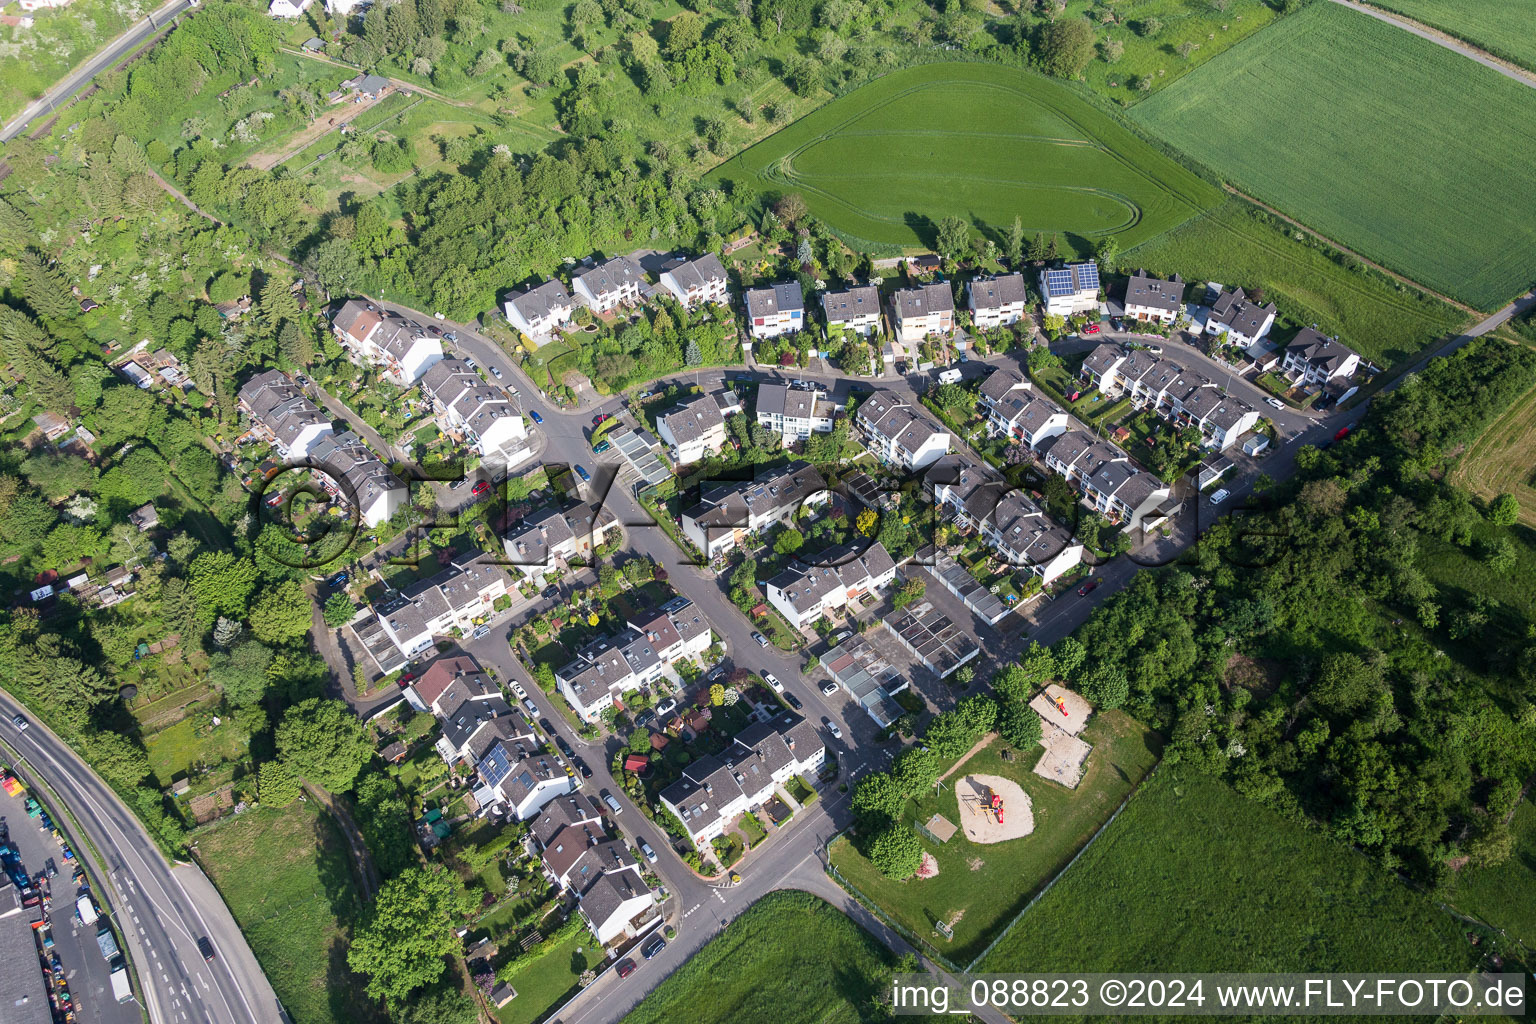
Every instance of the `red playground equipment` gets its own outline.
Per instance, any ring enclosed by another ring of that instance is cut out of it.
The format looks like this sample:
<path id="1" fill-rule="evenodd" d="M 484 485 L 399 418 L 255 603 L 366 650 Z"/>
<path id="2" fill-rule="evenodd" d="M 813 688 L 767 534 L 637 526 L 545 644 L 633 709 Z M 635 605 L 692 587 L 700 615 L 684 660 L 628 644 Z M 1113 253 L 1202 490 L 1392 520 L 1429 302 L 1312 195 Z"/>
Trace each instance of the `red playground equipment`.
<path id="1" fill-rule="evenodd" d="M 1003 801 L 1000 795 L 994 793 L 991 798 L 990 809 L 996 816 L 999 825 L 1004 824 L 1004 806 Z"/>
<path id="2" fill-rule="evenodd" d="M 1069 713 L 1065 707 L 1064 698 L 1057 697 L 1055 702 L 1058 709 L 1064 717 L 1069 717 Z"/>

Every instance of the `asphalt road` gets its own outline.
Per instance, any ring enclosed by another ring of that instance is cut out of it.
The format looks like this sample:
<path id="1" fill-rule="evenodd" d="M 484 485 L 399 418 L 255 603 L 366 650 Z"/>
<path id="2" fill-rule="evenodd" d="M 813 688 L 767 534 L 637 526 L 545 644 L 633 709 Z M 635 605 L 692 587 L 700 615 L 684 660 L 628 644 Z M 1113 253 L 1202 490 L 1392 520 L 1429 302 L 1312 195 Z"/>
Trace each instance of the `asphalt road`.
<path id="1" fill-rule="evenodd" d="M 169 866 L 137 821 L 109 789 L 59 738 L 35 720 L 23 731 L 12 725 L 12 716 L 25 712 L 10 695 L 0 690 L 0 736 L 21 753 L 30 771 L 41 776 L 63 801 L 88 844 L 81 852 L 89 858 L 97 879 L 106 879 L 110 892 L 97 895 L 112 905 L 121 945 L 124 938 L 142 988 L 135 990 L 155 1024 L 271 1024 L 284 1019 L 275 995 L 223 901 L 198 868 L 188 865 Z M 217 952 L 214 960 L 206 963 L 196 947 L 196 939 L 207 935 Z"/>

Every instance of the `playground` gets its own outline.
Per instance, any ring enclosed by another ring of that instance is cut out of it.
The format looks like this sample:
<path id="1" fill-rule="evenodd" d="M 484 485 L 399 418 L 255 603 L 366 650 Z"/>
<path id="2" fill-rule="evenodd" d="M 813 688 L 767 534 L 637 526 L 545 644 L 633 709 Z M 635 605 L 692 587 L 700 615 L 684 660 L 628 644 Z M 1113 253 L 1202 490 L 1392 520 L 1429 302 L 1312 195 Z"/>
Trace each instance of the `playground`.
<path id="1" fill-rule="evenodd" d="M 961 824 L 967 839 L 976 844 L 994 844 L 1029 835 L 1034 829 L 1031 801 L 1017 782 L 997 775 L 967 775 L 954 784 Z"/>

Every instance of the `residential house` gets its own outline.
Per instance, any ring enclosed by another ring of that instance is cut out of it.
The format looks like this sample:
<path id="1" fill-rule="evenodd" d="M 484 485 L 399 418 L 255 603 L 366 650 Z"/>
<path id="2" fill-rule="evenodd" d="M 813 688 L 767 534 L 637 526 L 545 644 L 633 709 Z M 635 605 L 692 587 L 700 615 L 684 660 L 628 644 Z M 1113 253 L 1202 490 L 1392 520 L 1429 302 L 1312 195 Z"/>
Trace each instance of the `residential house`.
<path id="1" fill-rule="evenodd" d="M 838 406 L 827 399 L 827 393 L 818 385 L 807 389 L 787 384 L 765 382 L 759 385 L 756 401 L 756 422 L 779 434 L 786 445 L 805 439 L 815 432 L 828 433 L 834 428 Z"/>
<path id="2" fill-rule="evenodd" d="M 516 740 L 497 739 L 475 765 L 479 785 L 473 794 L 483 811 L 497 812 L 504 809 L 508 815 L 524 821 L 532 818 L 546 805 L 560 797 L 573 793 L 576 788 L 574 779 L 555 758 L 553 754 L 540 748 L 532 738 Z"/>
<path id="3" fill-rule="evenodd" d="M 1054 522 L 1023 492 L 1011 486 L 994 471 L 968 453 L 956 453 L 936 462 L 925 475 L 924 486 L 932 492 L 935 500 L 961 526 L 976 530 L 1007 564 L 1027 568 L 1046 585 L 1079 563 L 1084 546 L 1068 531 Z"/>
<path id="4" fill-rule="evenodd" d="M 300 18 L 313 0 L 272 0 L 269 9 L 269 15 L 276 18 L 295 19 Z"/>
<path id="5" fill-rule="evenodd" d="M 251 419 L 254 432 L 268 439 L 281 458 L 291 461 L 305 459 L 314 451 L 320 440 L 333 434 L 331 419 L 309 400 L 295 383 L 280 371 L 274 369 L 261 373 L 247 381 L 238 394 L 238 408 Z"/>
<path id="6" fill-rule="evenodd" d="M 617 256 L 571 277 L 575 300 L 598 314 L 608 313 L 623 305 L 636 305 L 643 301 L 646 284 L 644 272 L 637 261 L 629 256 Z"/>
<path id="7" fill-rule="evenodd" d="M 794 462 L 764 472 L 754 481 L 722 484 L 701 489 L 701 501 L 682 514 L 683 533 L 709 561 L 734 548 L 748 536 L 776 523 L 789 522 L 802 510 L 824 505 L 830 500 L 826 482 L 812 465 L 802 462 Z"/>
<path id="8" fill-rule="evenodd" d="M 750 335 L 756 339 L 766 339 L 800 331 L 805 325 L 805 313 L 802 289 L 797 280 L 748 290 L 745 297 Z"/>
<path id="9" fill-rule="evenodd" d="M 450 635 L 452 631 L 469 632 L 481 621 L 493 615 L 495 601 L 509 592 L 511 579 L 501 566 L 479 561 L 480 553 L 472 552 L 435 575 L 406 587 L 399 598 L 375 610 L 387 634 L 406 657 L 412 657 L 431 646 L 435 636 Z"/>
<path id="10" fill-rule="evenodd" d="M 1178 274 L 1167 280 L 1151 277 L 1139 269 L 1128 278 L 1125 297 L 1125 317 L 1129 320 L 1170 324 L 1177 320 L 1182 310 L 1184 283 Z"/>
<path id="11" fill-rule="evenodd" d="M 727 275 L 717 256 L 711 252 L 691 260 L 679 260 L 660 274 L 660 286 L 670 292 L 684 308 L 691 308 L 703 304 L 725 304 L 727 300 Z"/>
<path id="12" fill-rule="evenodd" d="M 1054 268 L 1041 269 L 1038 281 L 1046 313 L 1066 317 L 1097 311 L 1099 304 L 1100 277 L 1096 263 L 1091 261 Z"/>
<path id="13" fill-rule="evenodd" d="M 327 492 L 355 510 L 365 525 L 372 528 L 390 520 L 409 498 L 409 489 L 363 442 L 357 435 L 349 431 L 341 436 L 327 433 L 311 448 L 310 457 L 313 464 L 326 470 L 320 481 Z"/>
<path id="14" fill-rule="evenodd" d="M 880 300 L 878 290 L 875 286 L 857 286 L 841 292 L 824 292 L 822 296 L 822 307 L 828 329 L 838 329 L 859 334 L 866 337 L 878 331 L 880 322 Z"/>
<path id="15" fill-rule="evenodd" d="M 578 651 L 575 659 L 555 672 L 557 689 L 584 721 L 598 722 L 604 709 L 620 701 L 624 694 L 652 685 L 676 662 L 700 656 L 711 644 L 711 631 L 702 614 L 686 600 L 676 599 L 655 612 L 644 613 L 627 622 L 624 631 L 599 640 Z"/>
<path id="16" fill-rule="evenodd" d="M 402 387 L 409 387 L 419 382 L 430 367 L 444 358 L 441 342 L 419 323 L 378 308 L 361 300 L 347 300 L 332 318 L 333 331 L 356 360 L 360 358 L 383 368 L 388 377 Z"/>
<path id="17" fill-rule="evenodd" d="M 618 528 L 617 518 L 605 508 L 596 508 L 588 504 L 576 504 L 566 508 L 546 507 L 526 516 L 503 536 L 503 545 L 508 562 L 526 578 L 540 577 L 557 568 L 557 561 L 576 557 L 591 558 L 595 547 L 604 543 L 609 532 Z"/>
<path id="18" fill-rule="evenodd" d="M 154 505 L 150 503 L 140 507 L 129 514 L 128 520 L 142 532 L 146 532 L 159 526 L 158 514 Z"/>
<path id="19" fill-rule="evenodd" d="M 523 416 L 509 401 L 501 389 L 489 384 L 465 362 L 456 358 L 446 358 L 430 366 L 421 379 L 422 391 L 430 400 L 438 418 L 438 424 L 446 433 L 463 439 L 487 462 L 503 470 L 527 460 L 532 453 L 526 442 L 527 430 Z"/>
<path id="20" fill-rule="evenodd" d="M 639 935 L 638 921 L 648 922 L 654 918 L 644 916 L 654 908 L 655 899 L 637 868 L 632 865 L 623 870 L 604 870 L 582 894 L 578 904 L 578 911 L 601 946 Z"/>
<path id="21" fill-rule="evenodd" d="M 955 327 L 953 294 L 948 283 L 936 282 L 896 291 L 892 301 L 896 338 L 903 343 L 916 343 L 931 335 L 948 335 Z"/>
<path id="22" fill-rule="evenodd" d="M 883 591 L 895 579 L 896 565 L 890 554 L 878 541 L 860 552 L 851 545 L 835 547 L 821 553 L 813 565 L 794 561 L 784 570 L 765 582 L 763 588 L 768 600 L 797 629 L 814 623 L 823 616 L 852 605 L 867 594 Z"/>
<path id="23" fill-rule="evenodd" d="M 469 689 L 482 696 L 499 695 L 499 691 L 474 658 L 466 654 L 439 656 L 420 671 L 401 691 L 408 704 L 418 712 L 431 714 L 440 718 L 445 714 L 444 697 L 456 681 L 468 681 Z"/>
<path id="24" fill-rule="evenodd" d="M 893 465 L 910 472 L 926 468 L 948 452 L 950 441 L 949 433 L 925 411 L 909 404 L 891 390 L 877 390 L 858 407 L 856 421 L 865 436 L 869 448 L 887 465 Z"/>
<path id="25" fill-rule="evenodd" d="M 1013 324 L 1023 317 L 1028 297 L 1027 289 L 1022 273 L 974 278 L 968 286 L 968 302 L 972 315 L 974 326 L 979 329 L 989 329 Z"/>
<path id="26" fill-rule="evenodd" d="M 1312 327 L 1304 327 L 1285 349 L 1282 371 L 1289 380 L 1299 384 L 1323 384 L 1338 378 L 1349 379 L 1359 370 L 1360 360 L 1358 354 L 1343 345 L 1334 338 L 1327 337 Z"/>
<path id="27" fill-rule="evenodd" d="M 719 452 L 726 442 L 726 428 L 720 405 L 715 396 L 701 394 L 690 399 L 657 419 L 657 432 L 661 439 L 671 446 L 674 460 L 681 467 L 698 461 L 708 454 Z"/>
<path id="28" fill-rule="evenodd" d="M 1245 347 L 1266 336 L 1273 323 L 1278 308 L 1272 303 L 1262 304 L 1254 301 L 1240 288 L 1230 291 L 1222 291 L 1212 305 L 1206 321 L 1205 333 L 1214 336 L 1225 336 L 1223 340 Z"/>
<path id="29" fill-rule="evenodd" d="M 562 831 L 568 828 L 576 829 L 573 835 L 580 836 L 583 846 L 589 837 L 601 834 L 602 815 L 594 800 L 576 793 L 556 799 L 545 806 L 538 815 L 530 820 L 529 831 L 539 846 L 540 851 L 548 850 Z"/>
<path id="30" fill-rule="evenodd" d="M 1134 529 L 1142 528 L 1144 520 L 1155 518 L 1158 510 L 1170 496 L 1170 488 L 1153 474 L 1142 472 L 1122 449 L 1108 441 L 1100 441 L 1083 430 L 1071 430 L 1052 441 L 1046 451 L 1046 464 L 1076 489 L 1086 504 L 1110 521 Z"/>
<path id="31" fill-rule="evenodd" d="M 1146 349 L 1124 350 L 1112 343 L 1096 347 L 1082 363 L 1080 378 L 1085 385 L 1097 387 L 1105 396 L 1114 399 L 1127 395 L 1137 407 L 1149 410 L 1179 428 L 1192 427 L 1200 430 L 1203 445 L 1220 449 L 1228 448 L 1257 423 L 1260 412 L 1245 401 L 1228 394 L 1220 385 Z"/>
<path id="32" fill-rule="evenodd" d="M 504 302 L 504 311 L 507 320 L 514 328 L 535 341 L 546 338 L 571 321 L 574 304 L 569 292 L 560 281 L 552 279 L 537 286 L 508 296 Z"/>
<path id="33" fill-rule="evenodd" d="M 1043 442 L 1066 431 L 1069 425 L 1068 414 L 1053 402 L 1035 393 L 1032 383 L 1011 367 L 999 367 L 981 384 L 979 405 L 986 411 L 988 431 L 991 436 L 1006 436 L 1024 444 L 1032 450 L 1037 450 Z"/>

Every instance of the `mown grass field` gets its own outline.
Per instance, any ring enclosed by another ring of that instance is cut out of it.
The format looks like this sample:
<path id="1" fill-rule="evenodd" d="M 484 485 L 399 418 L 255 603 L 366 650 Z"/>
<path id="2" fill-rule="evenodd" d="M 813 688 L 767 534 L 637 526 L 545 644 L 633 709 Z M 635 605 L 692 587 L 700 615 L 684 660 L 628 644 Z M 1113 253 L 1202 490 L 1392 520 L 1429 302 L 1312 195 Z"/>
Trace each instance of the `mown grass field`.
<path id="1" fill-rule="evenodd" d="M 1505 493 L 1513 494 L 1521 506 L 1521 522 L 1536 528 L 1536 388 L 1516 402 L 1505 414 L 1489 426 L 1459 461 L 1453 474 L 1453 481 L 1486 501 Z"/>
<path id="2" fill-rule="evenodd" d="M 1314 242 L 1242 200 L 1235 198 L 1122 256 L 1121 266 L 1137 266 L 1165 276 L 1177 271 L 1190 282 L 1219 281 L 1229 286 L 1262 287 L 1268 300 L 1276 302 L 1282 316 L 1300 324 L 1316 324 L 1383 368 L 1397 363 L 1469 320 L 1465 313 L 1444 302 L 1404 286 L 1373 270 L 1348 270 Z"/>
<path id="3" fill-rule="evenodd" d="M 975 958 L 1036 892 L 1071 859 L 1157 761 L 1162 741 L 1129 716 L 1117 711 L 1099 715 L 1089 724 L 1083 738 L 1094 747 L 1085 778 L 1073 791 L 1033 774 L 1040 747 L 1005 762 L 998 753 L 1009 746 L 998 738 L 964 764 L 949 781 L 970 773 L 996 774 L 1017 781 L 1031 800 L 1035 828 L 1030 835 L 1000 844 L 973 844 L 959 831 L 944 845 L 921 837 L 922 848 L 936 857 L 941 872 L 934 878 L 894 882 L 887 879 L 845 839 L 833 845 L 832 862 L 847 880 L 878 905 L 891 918 L 931 944 L 953 962 L 962 966 Z M 902 820 L 924 823 L 935 811 L 960 824 L 953 785 L 936 795 L 907 803 Z M 948 919 L 962 911 L 951 942 L 936 934 L 935 922 Z"/>
<path id="4" fill-rule="evenodd" d="M 884 985 L 895 962 L 894 954 L 850 919 L 815 896 L 799 891 L 778 891 L 765 896 L 649 994 L 625 1019 L 623 1024 L 787 1024 L 791 1022 L 850 1024 L 871 1019 L 872 998 Z"/>
<path id="5" fill-rule="evenodd" d="M 1536 114 L 1536 90 L 1395 26 L 1329 3 L 1316 3 L 1224 53 L 1133 109 L 1134 119 L 1226 177 L 1231 183 L 1341 243 L 1431 288 L 1482 309 L 1493 309 L 1528 287 L 1536 275 L 1536 169 L 1529 157 Z"/>
<path id="6" fill-rule="evenodd" d="M 1105 833 L 976 968 L 986 972 L 1133 969 L 1140 971 L 1378 971 L 1457 970 L 1470 966 L 1474 956 L 1455 920 L 1364 857 L 1245 798 L 1218 780 L 1169 765 L 1149 782 Z"/>
<path id="7" fill-rule="evenodd" d="M 1507 0 L 1375 0 L 1375 6 L 1399 13 L 1461 39 L 1504 59 L 1536 70 L 1536 6 L 1528 3 L 1512 3 Z"/>
<path id="8" fill-rule="evenodd" d="M 717 168 L 713 176 L 772 195 L 795 191 L 803 195 L 811 212 L 853 240 L 883 250 L 932 244 L 936 222 L 951 214 L 996 234 L 1019 216 L 1027 232 L 1062 233 L 1064 241 L 1084 250 L 1103 236 L 1118 236 L 1123 249 L 1156 236 L 1218 202 L 1215 189 L 1055 82 L 996 65 L 935 64 L 895 72 L 817 110 Z"/>
<path id="9" fill-rule="evenodd" d="M 502 1024 L 532 1024 L 579 990 L 581 974 L 589 967 L 598 967 L 602 958 L 594 952 L 591 933 L 583 929 L 542 955 L 537 963 L 517 974 L 512 983 L 519 996 L 509 1004 L 495 1011 L 495 1019 Z"/>
<path id="10" fill-rule="evenodd" d="M 1494 867 L 1467 867 L 1458 872 L 1449 889 L 1449 900 L 1453 906 L 1507 931 L 1529 947 L 1536 946 L 1536 903 L 1530 895 L 1536 888 L 1536 805 L 1529 795 L 1517 808 L 1511 825 L 1515 840 L 1513 853 L 1505 863 Z"/>
<path id="11" fill-rule="evenodd" d="M 350 925 L 359 908 L 359 898 L 349 868 L 345 844 L 334 823 L 313 803 L 301 802 L 282 809 L 263 808 L 246 813 L 197 836 L 196 855 L 225 900 L 277 994 L 297 1024 L 359 1024 L 376 1021 L 372 1001 L 362 993 L 362 980 L 348 970 L 345 958 Z"/>

